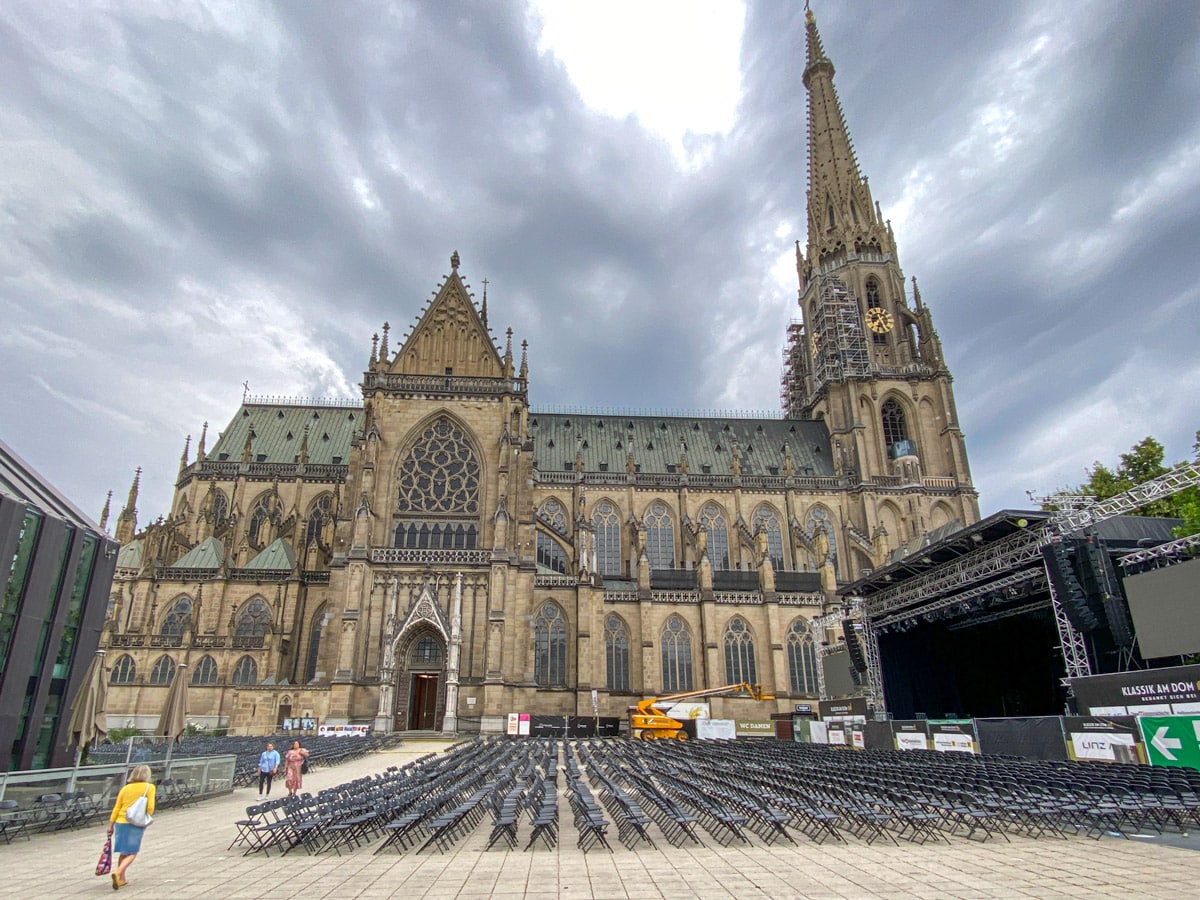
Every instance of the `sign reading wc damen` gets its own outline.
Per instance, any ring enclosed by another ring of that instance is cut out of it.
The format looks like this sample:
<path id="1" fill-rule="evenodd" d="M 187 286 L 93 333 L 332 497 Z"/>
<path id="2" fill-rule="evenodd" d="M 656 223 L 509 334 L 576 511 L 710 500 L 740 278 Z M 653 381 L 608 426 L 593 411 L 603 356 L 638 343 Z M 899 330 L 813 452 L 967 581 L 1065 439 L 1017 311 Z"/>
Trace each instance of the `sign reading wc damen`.
<path id="1" fill-rule="evenodd" d="M 1073 678 L 1068 679 L 1081 714 L 1108 716 L 1137 715 L 1177 715 L 1200 714 L 1200 665 L 1176 667 Z"/>

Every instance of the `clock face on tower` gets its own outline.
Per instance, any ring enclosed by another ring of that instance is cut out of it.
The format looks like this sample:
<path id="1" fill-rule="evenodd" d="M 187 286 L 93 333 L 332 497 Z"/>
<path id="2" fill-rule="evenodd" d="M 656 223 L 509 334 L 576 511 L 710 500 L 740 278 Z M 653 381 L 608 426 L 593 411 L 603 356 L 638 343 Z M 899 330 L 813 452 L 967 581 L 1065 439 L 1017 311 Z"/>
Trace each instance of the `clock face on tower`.
<path id="1" fill-rule="evenodd" d="M 893 327 L 894 322 L 891 314 L 884 309 L 879 307 L 871 307 L 867 309 L 866 318 L 866 322 L 871 331 L 878 334 L 884 334 L 890 331 Z"/>

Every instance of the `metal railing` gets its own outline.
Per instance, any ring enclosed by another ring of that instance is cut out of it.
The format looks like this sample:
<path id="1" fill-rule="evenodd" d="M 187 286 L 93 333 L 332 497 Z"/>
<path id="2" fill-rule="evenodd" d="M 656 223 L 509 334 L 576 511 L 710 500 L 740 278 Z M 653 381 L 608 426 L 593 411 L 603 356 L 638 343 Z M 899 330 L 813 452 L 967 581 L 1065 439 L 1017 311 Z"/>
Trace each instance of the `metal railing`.
<path id="1" fill-rule="evenodd" d="M 110 805 L 120 789 L 131 766 L 139 763 L 132 761 L 127 766 L 124 762 L 87 766 L 0 773 L 0 800 L 16 800 L 21 808 L 28 809 L 36 798 L 43 795 L 86 790 L 101 805 Z M 213 796 L 232 792 L 236 754 L 194 758 L 174 758 L 169 762 L 169 774 L 163 760 L 147 761 L 152 771 L 152 780 L 156 782 L 166 777 L 186 780 L 196 797 Z"/>

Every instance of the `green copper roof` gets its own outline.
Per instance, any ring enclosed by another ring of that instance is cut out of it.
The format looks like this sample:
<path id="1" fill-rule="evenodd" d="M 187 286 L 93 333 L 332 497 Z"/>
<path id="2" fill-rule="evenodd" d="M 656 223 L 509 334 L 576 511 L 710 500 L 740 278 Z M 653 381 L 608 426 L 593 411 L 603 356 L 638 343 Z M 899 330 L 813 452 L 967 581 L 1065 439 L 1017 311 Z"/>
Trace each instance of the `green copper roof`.
<path id="1" fill-rule="evenodd" d="M 138 568 L 141 566 L 143 554 L 143 541 L 140 539 L 135 539 L 122 546 L 118 554 L 116 566 L 119 568 Z"/>
<path id="2" fill-rule="evenodd" d="M 784 475 L 785 445 L 790 454 L 795 475 L 835 475 L 830 439 L 826 426 L 820 421 L 779 419 L 551 414 L 537 412 L 530 417 L 530 436 L 534 443 L 534 464 L 541 472 L 573 471 L 577 450 L 582 453 L 584 472 L 625 472 L 629 452 L 641 473 L 678 474 L 682 449 L 686 447 L 689 474 L 729 475 L 735 446 L 744 475 Z"/>
<path id="3" fill-rule="evenodd" d="M 245 403 L 207 454 L 207 459 L 214 461 L 241 461 L 248 433 L 253 429 L 250 462 L 294 463 L 298 461 L 305 427 L 308 426 L 308 463 L 317 465 L 348 464 L 352 437 L 362 424 L 364 414 L 360 405 L 301 405 Z"/>
<path id="4" fill-rule="evenodd" d="M 210 536 L 185 554 L 168 568 L 216 569 L 221 567 L 224 557 L 224 546 L 222 542 Z"/>
<path id="5" fill-rule="evenodd" d="M 290 571 L 295 568 L 296 558 L 290 545 L 282 538 L 277 538 L 246 564 L 245 569 L 249 570 L 272 571 Z"/>

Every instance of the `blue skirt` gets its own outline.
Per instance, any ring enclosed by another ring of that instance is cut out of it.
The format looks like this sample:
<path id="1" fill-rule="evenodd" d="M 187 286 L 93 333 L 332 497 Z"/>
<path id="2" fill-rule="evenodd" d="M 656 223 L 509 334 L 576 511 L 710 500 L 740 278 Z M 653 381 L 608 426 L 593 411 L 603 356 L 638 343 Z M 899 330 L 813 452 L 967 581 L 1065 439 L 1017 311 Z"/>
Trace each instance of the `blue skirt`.
<path id="1" fill-rule="evenodd" d="M 113 849 L 114 854 L 124 854 L 128 855 L 137 854 L 140 850 L 144 829 L 129 824 L 115 823 Z"/>

